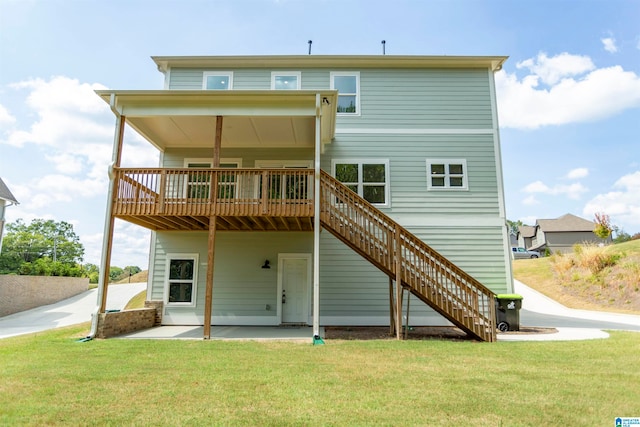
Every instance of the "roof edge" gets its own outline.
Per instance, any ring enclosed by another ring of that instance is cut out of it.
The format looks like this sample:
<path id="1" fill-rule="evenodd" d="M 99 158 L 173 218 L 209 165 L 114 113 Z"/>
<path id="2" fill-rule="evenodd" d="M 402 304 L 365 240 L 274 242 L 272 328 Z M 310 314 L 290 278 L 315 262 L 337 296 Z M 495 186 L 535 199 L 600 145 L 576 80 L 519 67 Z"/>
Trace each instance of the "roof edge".
<path id="1" fill-rule="evenodd" d="M 151 56 L 159 71 L 164 72 L 173 67 L 196 68 L 301 68 L 355 68 L 359 69 L 370 68 L 489 68 L 493 71 L 499 71 L 509 56 L 445 56 L 392 55 L 261 55 L 259 56 Z"/>

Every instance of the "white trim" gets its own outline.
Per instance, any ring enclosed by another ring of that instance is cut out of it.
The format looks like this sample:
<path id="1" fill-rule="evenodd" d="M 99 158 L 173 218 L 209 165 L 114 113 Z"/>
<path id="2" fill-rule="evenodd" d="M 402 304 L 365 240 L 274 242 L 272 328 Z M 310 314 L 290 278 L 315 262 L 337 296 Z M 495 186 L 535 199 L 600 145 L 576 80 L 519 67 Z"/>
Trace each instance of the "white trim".
<path id="1" fill-rule="evenodd" d="M 197 288 L 199 264 L 199 253 L 166 253 L 165 258 L 166 262 L 165 266 L 164 283 L 163 300 L 165 307 L 197 307 Z M 176 302 L 171 303 L 168 301 L 169 297 L 170 265 L 173 259 L 185 259 L 194 261 L 193 267 L 192 288 L 191 294 L 192 298 L 192 301 L 188 303 L 181 302 L 175 303 Z"/>
<path id="2" fill-rule="evenodd" d="M 428 191 L 469 191 L 468 176 L 469 174 L 466 159 L 445 159 L 433 158 L 431 159 L 426 159 L 426 166 L 427 188 Z M 431 166 L 435 164 L 443 164 L 445 167 L 445 173 L 437 176 L 444 178 L 444 186 L 434 186 L 432 182 Z M 453 174 L 454 177 L 462 177 L 462 186 L 451 186 L 450 181 L 451 175 L 448 168 L 451 164 L 461 164 L 463 169 L 462 174 Z"/>
<path id="3" fill-rule="evenodd" d="M 385 203 L 373 203 L 371 204 L 377 207 L 382 207 L 386 208 L 391 206 L 390 193 L 391 182 L 390 181 L 390 164 L 389 159 L 373 158 L 336 158 L 331 160 L 331 166 L 332 176 L 336 178 L 336 164 L 358 164 L 358 176 L 359 180 L 357 184 L 358 188 L 358 195 L 363 197 L 363 193 L 362 189 L 363 185 L 362 178 L 362 164 L 385 164 Z"/>
<path id="4" fill-rule="evenodd" d="M 204 90 L 217 90 L 215 89 L 207 89 L 207 78 L 211 76 L 226 76 L 229 78 L 228 89 L 216 89 L 219 90 L 233 90 L 233 71 L 203 71 L 202 88 Z"/>
<path id="5" fill-rule="evenodd" d="M 166 90 L 170 89 L 170 82 L 171 72 L 171 68 L 168 68 L 164 74 L 164 89 Z"/>
<path id="6" fill-rule="evenodd" d="M 335 90 L 334 78 L 337 76 L 352 76 L 356 78 L 356 94 L 344 94 L 342 95 L 349 96 L 355 95 L 356 113 L 337 112 L 337 116 L 343 116 L 347 117 L 360 116 L 361 114 L 361 104 L 360 97 L 361 99 L 360 80 L 360 71 L 330 71 L 330 89 Z M 340 92 L 337 97 L 336 102 L 339 102 Z"/>
<path id="7" fill-rule="evenodd" d="M 313 160 L 255 160 L 255 168 L 283 168 L 287 167 L 296 168 L 313 168 Z"/>
<path id="8" fill-rule="evenodd" d="M 443 216 L 432 216 L 427 214 L 415 213 L 396 214 L 390 213 L 389 216 L 404 227 L 427 227 L 431 228 L 444 227 L 468 228 L 489 227 L 502 227 L 504 224 L 504 220 L 496 217 L 483 217 L 479 215 L 464 215 L 466 214 Z"/>
<path id="9" fill-rule="evenodd" d="M 288 259 L 304 259 L 307 264 L 307 283 L 305 289 L 305 302 L 303 316 L 305 322 L 309 323 L 311 300 L 312 274 L 312 254 L 308 253 L 279 253 L 278 256 L 277 279 L 277 314 L 276 316 L 279 322 L 282 323 L 282 313 L 283 309 L 282 304 L 282 292 L 284 264 L 284 261 Z"/>
<path id="10" fill-rule="evenodd" d="M 502 161 L 497 104 L 494 75 L 493 71 L 488 71 L 488 76 L 490 87 L 490 92 L 492 112 L 492 119 L 494 131 L 494 145 L 496 173 L 498 192 L 499 212 L 504 224 L 503 236 L 504 242 L 504 260 L 506 267 L 506 274 L 509 281 L 507 284 L 507 292 L 513 292 L 514 287 L 513 272 L 511 259 L 510 242 L 509 236 L 505 202 L 504 180 L 502 168 Z"/>
<path id="11" fill-rule="evenodd" d="M 280 90 L 301 90 L 301 71 L 271 71 L 271 89 L 276 91 L 275 84 L 275 78 L 278 76 L 295 76 L 297 79 L 297 83 L 295 89 L 277 89 Z"/>
<path id="12" fill-rule="evenodd" d="M 413 128 L 340 128 L 336 127 L 336 134 L 399 134 L 422 135 L 453 135 L 486 134 L 493 134 L 495 130 L 491 129 L 445 129 Z"/>
<path id="13" fill-rule="evenodd" d="M 213 158 L 184 158 L 183 164 L 186 169 L 189 163 L 208 163 L 211 168 L 213 163 Z M 242 168 L 242 158 L 221 158 L 219 163 L 232 163 L 236 164 L 238 168 Z"/>

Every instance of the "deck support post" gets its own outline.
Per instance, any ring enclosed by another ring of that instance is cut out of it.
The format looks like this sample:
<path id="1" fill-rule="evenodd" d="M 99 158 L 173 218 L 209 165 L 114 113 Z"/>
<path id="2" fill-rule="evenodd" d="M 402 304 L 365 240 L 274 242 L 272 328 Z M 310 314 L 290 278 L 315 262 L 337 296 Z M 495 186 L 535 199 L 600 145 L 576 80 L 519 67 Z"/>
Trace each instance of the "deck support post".
<path id="1" fill-rule="evenodd" d="M 207 267 L 205 296 L 204 317 L 204 333 L 203 339 L 207 340 L 210 339 L 211 333 L 212 301 L 214 270 L 215 248 L 216 226 L 216 216 L 211 216 L 209 219 L 208 248 Z"/>
<path id="2" fill-rule="evenodd" d="M 313 337 L 314 341 L 320 337 L 319 313 L 320 307 L 319 299 L 320 295 L 320 226 L 320 166 L 321 144 L 321 101 L 320 94 L 316 94 L 315 140 L 314 177 L 314 232 L 313 255 Z"/>
<path id="3" fill-rule="evenodd" d="M 392 337 L 395 333 L 395 321 L 394 306 L 395 308 L 394 295 L 393 280 L 390 276 L 389 279 L 389 291 L 390 325 L 390 329 L 389 333 Z"/>
<path id="4" fill-rule="evenodd" d="M 116 130 L 114 138 L 112 157 L 112 163 L 109 168 L 109 177 L 108 198 L 106 207 L 105 222 L 103 237 L 103 243 L 100 267 L 100 274 L 98 290 L 98 313 L 104 313 L 106 309 L 106 305 L 108 290 L 109 274 L 110 262 L 112 253 L 114 226 L 113 206 L 117 191 L 117 186 L 115 182 L 114 169 L 120 166 L 122 155 L 123 140 L 126 121 L 126 117 L 121 115 L 116 115 Z"/>
<path id="5" fill-rule="evenodd" d="M 216 127 L 215 140 L 213 154 L 213 168 L 220 168 L 221 146 L 222 130 L 223 120 L 223 116 L 216 116 Z"/>
<path id="6" fill-rule="evenodd" d="M 401 239 L 400 228 L 396 226 L 395 236 L 396 276 L 395 283 L 396 281 L 396 323 L 396 337 L 398 340 L 402 339 L 401 333 L 402 317 L 402 262 Z"/>
<path id="7" fill-rule="evenodd" d="M 409 319 L 410 301 L 410 297 L 411 293 L 409 289 L 407 289 L 407 308 L 406 315 L 405 328 L 404 337 L 405 341 L 408 337 L 409 325 Z"/>

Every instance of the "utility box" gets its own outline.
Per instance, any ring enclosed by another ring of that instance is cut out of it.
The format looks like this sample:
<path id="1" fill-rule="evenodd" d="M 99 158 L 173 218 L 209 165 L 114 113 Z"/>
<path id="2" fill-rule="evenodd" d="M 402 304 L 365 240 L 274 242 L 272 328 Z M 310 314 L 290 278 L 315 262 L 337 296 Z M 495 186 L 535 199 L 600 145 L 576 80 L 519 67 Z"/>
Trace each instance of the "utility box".
<path id="1" fill-rule="evenodd" d="M 495 296 L 496 312 L 497 329 L 502 332 L 511 331 L 520 331 L 520 320 L 519 313 L 522 306 L 522 296 L 517 294 L 499 294 Z"/>

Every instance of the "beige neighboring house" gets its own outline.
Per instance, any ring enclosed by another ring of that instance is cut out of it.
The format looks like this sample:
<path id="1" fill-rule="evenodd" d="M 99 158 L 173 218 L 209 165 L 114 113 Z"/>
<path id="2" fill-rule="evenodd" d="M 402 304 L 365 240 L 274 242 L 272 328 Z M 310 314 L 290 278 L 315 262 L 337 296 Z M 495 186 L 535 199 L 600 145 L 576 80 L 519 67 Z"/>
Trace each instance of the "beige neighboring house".
<path id="1" fill-rule="evenodd" d="M 602 239 L 596 236 L 593 231 L 596 224 L 592 221 L 581 218 L 571 214 L 566 214 L 556 219 L 538 219 L 534 228 L 534 233 L 531 239 L 531 245 L 525 247 L 529 250 L 535 250 L 544 253 L 548 248 L 552 253 L 557 252 L 567 253 L 573 251 L 573 245 L 585 243 L 604 244 L 608 244 L 612 242 L 611 237 L 606 239 Z"/>
<path id="2" fill-rule="evenodd" d="M 519 226 L 517 236 L 517 244 L 512 246 L 515 246 L 525 248 L 530 248 L 532 245 L 532 240 L 535 235 L 536 227 L 532 226 L 524 225 L 523 226 Z"/>
<path id="3" fill-rule="evenodd" d="M 6 207 L 13 205 L 17 205 L 18 202 L 4 182 L 0 177 L 0 251 L 1 253 L 5 219 L 5 211 Z"/>

